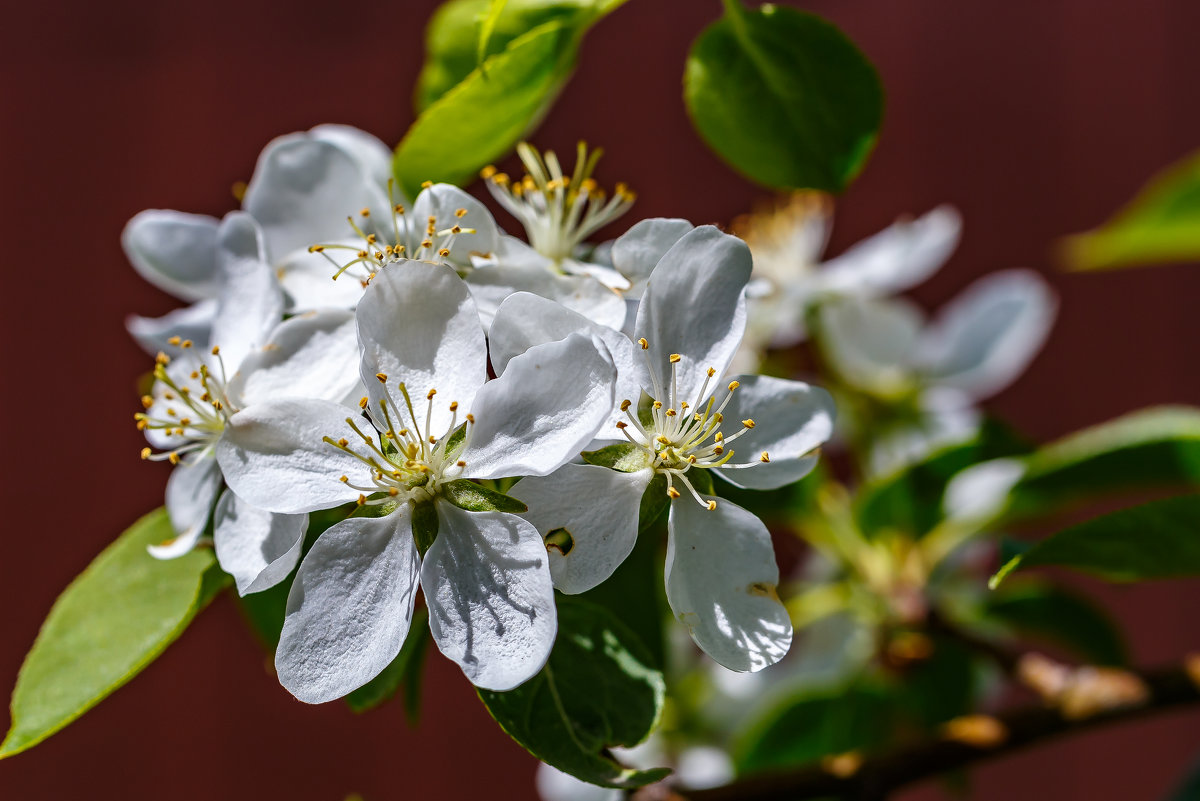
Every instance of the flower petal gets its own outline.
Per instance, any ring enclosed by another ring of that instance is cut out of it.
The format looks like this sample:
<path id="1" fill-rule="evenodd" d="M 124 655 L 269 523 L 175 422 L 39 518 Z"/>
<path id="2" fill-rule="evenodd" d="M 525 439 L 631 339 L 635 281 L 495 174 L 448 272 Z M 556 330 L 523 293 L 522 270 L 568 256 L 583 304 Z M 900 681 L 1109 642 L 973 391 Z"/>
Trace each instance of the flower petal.
<path id="1" fill-rule="evenodd" d="M 393 152 L 386 144 L 374 136 L 355 127 L 335 124 L 323 124 L 312 128 L 308 133 L 315 139 L 333 144 L 355 160 L 364 174 L 373 185 L 385 188 L 392 176 L 392 162 Z M 402 195 L 394 194 L 397 203 L 403 203 L 407 200 Z"/>
<path id="2" fill-rule="evenodd" d="M 686 496 L 671 503 L 666 571 L 666 591 L 673 613 L 686 626 L 695 642 L 715 660 L 731 670 L 754 672 L 775 663 L 787 653 L 792 640 L 792 626 L 786 610 L 776 594 L 779 574 L 769 533 L 758 517 L 726 500 L 717 499 L 717 508 L 711 512 Z"/>
<path id="3" fill-rule="evenodd" d="M 390 207 L 383 187 L 377 183 L 376 176 L 364 171 L 359 159 L 362 154 L 358 149 L 351 154 L 328 138 L 305 133 L 296 133 L 277 138 L 267 145 L 261 155 L 243 200 L 243 208 L 257 220 L 263 230 L 271 263 L 281 261 L 294 251 L 347 235 L 346 218 L 365 207 L 379 216 L 390 216 Z"/>
<path id="4" fill-rule="evenodd" d="M 176 536 L 172 540 L 148 547 L 149 554 L 160 559 L 171 559 L 189 552 L 205 531 L 221 485 L 221 475 L 216 462 L 209 451 L 201 451 L 190 459 L 186 459 L 174 467 L 166 487 L 165 505 Z"/>
<path id="5" fill-rule="evenodd" d="M 230 381 L 228 391 L 241 408 L 257 403 L 289 397 L 310 398 L 353 403 L 362 395 L 358 368 L 359 348 L 354 313 L 347 310 L 324 310 L 293 317 L 277 326 L 264 347 L 250 353 Z"/>
<path id="6" fill-rule="evenodd" d="M 703 399 L 697 396 L 709 368 L 714 368 L 718 376 L 724 373 L 740 343 L 746 322 L 745 289 L 751 270 L 751 254 L 744 242 L 711 226 L 702 226 L 686 234 L 664 255 L 651 275 L 637 314 L 634 332 L 649 341 L 649 359 L 660 380 L 669 382 L 672 373 L 670 354 L 679 354 L 678 375 L 678 398 L 699 406 Z M 647 375 L 643 380 L 643 388 L 654 386 Z"/>
<path id="7" fill-rule="evenodd" d="M 573 333 L 563 340 L 537 345 L 509 361 L 503 375 L 480 388 L 472 410 L 477 420 L 467 434 L 467 443 L 459 458 L 467 463 L 463 475 L 472 478 L 496 478 L 508 476 L 546 475 L 577 455 L 588 444 L 611 413 L 616 369 L 601 340 Z"/>
<path id="8" fill-rule="evenodd" d="M 391 514 L 378 518 L 350 518 L 332 526 L 320 536 L 302 562 L 291 589 L 275 663 L 281 683 L 300 700 L 309 703 L 322 703 L 345 695 L 374 678 L 397 656 L 410 627 L 421 562 L 411 535 L 410 505 L 404 504 Z"/>
<path id="9" fill-rule="evenodd" d="M 737 421 L 751 419 L 756 424 L 730 444 L 734 453 L 727 465 L 719 469 L 721 477 L 738 487 L 763 490 L 779 488 L 802 478 L 815 466 L 818 456 L 812 452 L 832 436 L 835 413 L 834 399 L 823 389 L 802 382 L 762 376 L 747 375 L 734 378 L 740 383 L 724 413 L 725 418 L 735 425 Z M 760 460 L 763 453 L 770 454 L 768 463 Z"/>
<path id="10" fill-rule="evenodd" d="M 265 344 L 272 330 L 281 322 L 283 315 L 283 298 L 275 274 L 265 259 L 261 232 L 252 218 L 243 212 L 232 212 L 222 221 L 218 236 L 218 263 L 221 279 L 217 310 L 212 324 L 211 345 L 220 347 L 221 355 L 228 370 L 234 372 L 251 350 Z"/>
<path id="11" fill-rule="evenodd" d="M 609 577 L 631 552 L 637 540 L 641 499 L 654 473 L 648 469 L 629 474 L 592 465 L 565 464 L 549 476 L 522 478 L 507 494 L 524 502 L 529 510 L 521 516 L 532 523 L 544 539 L 553 531 L 564 529 L 569 537 L 561 537 L 569 544 L 565 546 L 547 545 L 550 570 L 556 588 L 567 594 L 577 594 L 591 589 Z"/>
<path id="12" fill-rule="evenodd" d="M 143 350 L 152 355 L 162 352 L 174 355 L 178 350 L 167 341 L 176 335 L 183 339 L 192 341 L 199 347 L 207 349 L 217 305 L 215 299 L 205 299 L 186 307 L 176 309 L 159 318 L 153 318 L 131 315 L 126 318 L 126 328 Z"/>
<path id="13" fill-rule="evenodd" d="M 613 267 L 629 279 L 632 285 L 631 294 L 636 297 L 640 296 L 652 271 L 668 250 L 681 238 L 693 229 L 692 224 L 686 220 L 675 218 L 652 218 L 639 221 L 613 243 L 611 254 Z"/>
<path id="14" fill-rule="evenodd" d="M 896 293 L 921 283 L 941 267 L 957 246 L 961 231 L 961 217 L 952 206 L 942 205 L 913 220 L 902 220 L 851 247 L 839 256 L 826 262 L 819 271 L 820 289 L 831 292 L 880 295 Z"/>
<path id="15" fill-rule="evenodd" d="M 915 380 L 914 365 L 918 340 L 923 323 L 923 315 L 916 306 L 900 298 L 877 299 L 861 298 L 848 299 L 822 304 L 819 311 L 820 343 L 826 357 L 835 371 L 851 385 L 884 397 L 895 397 L 911 391 Z"/>
<path id="16" fill-rule="evenodd" d="M 632 285 L 629 279 L 609 265 L 578 260 L 569 258 L 563 260 L 560 266 L 564 273 L 575 275 L 589 276 L 595 279 L 610 289 L 621 291 L 630 289 Z"/>
<path id="17" fill-rule="evenodd" d="M 490 212 L 480 201 L 456 186 L 439 182 L 423 190 L 414 204 L 412 214 L 405 217 L 410 228 L 407 245 L 408 253 L 414 253 L 424 237 L 428 219 L 433 216 L 438 231 L 449 229 L 456 225 L 461 226 L 464 232 L 456 236 L 449 249 L 450 253 L 445 260 L 452 265 L 469 267 L 472 263 L 471 254 L 489 254 L 496 250 L 500 235 L 499 229 Z M 466 212 L 462 217 L 457 216 L 460 209 Z M 472 229 L 474 233 L 465 232 Z"/>
<path id="18" fill-rule="evenodd" d="M 323 437 L 346 438 L 360 452 L 366 452 L 366 447 L 345 421 L 354 416 L 346 407 L 329 401 L 306 399 L 283 399 L 257 404 L 232 416 L 216 448 L 218 461 L 231 489 L 249 503 L 266 510 L 280 513 L 295 514 L 336 506 L 356 499 L 360 492 L 338 480 L 344 474 L 352 484 L 367 485 L 370 480 L 370 468 L 360 460 L 323 441 Z"/>
<path id="19" fill-rule="evenodd" d="M 421 567 L 421 582 L 429 609 L 432 635 L 443 655 L 458 663 L 472 683 L 481 688 L 499 691 L 511 690 L 540 671 L 549 656 L 558 627 L 545 547 L 534 526 L 514 515 L 497 512 L 470 513 L 446 503 L 437 503 L 439 532 Z"/>
<path id="20" fill-rule="evenodd" d="M 330 248 L 324 253 L 313 253 L 306 250 L 296 250 L 276 263 L 276 271 L 289 311 L 296 313 L 331 307 L 353 309 L 362 297 L 364 288 L 359 276 L 352 274 L 344 274 L 334 279 L 337 269 L 326 254 L 349 251 Z M 325 244 L 350 246 L 356 249 L 363 247 L 363 240 L 335 239 Z"/>
<path id="21" fill-rule="evenodd" d="M 518 292 L 505 299 L 498 310 L 490 330 L 488 339 L 492 365 L 497 374 L 502 374 L 511 359 L 536 345 L 566 338 L 570 333 L 579 333 L 599 337 L 608 349 L 618 373 L 613 395 L 617 401 L 627 398 L 637 400 L 641 391 L 634 344 L 624 335 L 609 327 L 601 325 L 548 299 L 527 292 Z M 613 426 L 617 421 L 624 418 L 624 413 L 615 408 L 601 428 L 602 434 L 610 431 L 616 436 Z"/>
<path id="22" fill-rule="evenodd" d="M 193 301 L 215 296 L 217 289 L 216 251 L 218 221 L 213 217 L 166 210 L 146 210 L 134 216 L 122 231 L 122 247 L 138 274 L 157 287 L 184 300 Z"/>
<path id="23" fill-rule="evenodd" d="M 287 515 L 268 512 L 254 507 L 242 500 L 232 491 L 226 490 L 218 502 L 214 515 L 214 542 L 217 559 L 223 570 L 233 576 L 240 596 L 268 589 L 286 578 L 299 561 L 303 542 L 308 523 L 308 515 Z"/>
<path id="24" fill-rule="evenodd" d="M 991 274 L 977 281 L 943 308 L 924 334 L 920 346 L 920 357 L 932 380 L 960 389 L 976 399 L 987 397 L 1001 390 L 1023 372 L 1044 343 L 1053 324 L 1057 304 L 1053 292 L 1041 276 L 1030 270 L 1007 270 Z"/>

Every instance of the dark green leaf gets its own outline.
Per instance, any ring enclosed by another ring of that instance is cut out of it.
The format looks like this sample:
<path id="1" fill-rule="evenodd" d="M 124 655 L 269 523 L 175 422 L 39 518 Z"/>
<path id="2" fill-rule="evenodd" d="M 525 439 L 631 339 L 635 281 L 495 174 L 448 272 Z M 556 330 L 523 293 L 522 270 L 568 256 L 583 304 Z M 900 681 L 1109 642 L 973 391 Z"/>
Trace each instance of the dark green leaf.
<path id="1" fill-rule="evenodd" d="M 649 466 L 649 460 L 644 449 L 630 442 L 619 442 L 594 451 L 586 451 L 580 454 L 586 463 L 605 467 L 623 472 L 635 472 Z"/>
<path id="2" fill-rule="evenodd" d="M 684 97 L 693 123 L 707 144 L 734 168 L 759 184 L 778 189 L 811 188 L 839 192 L 859 173 L 874 145 L 882 117 L 883 91 L 876 71 L 858 49 L 836 27 L 814 15 L 783 6 L 765 5 L 755 10 L 746 9 L 736 0 L 726 0 L 727 15 L 705 29 L 690 49 L 684 79 Z"/>
<path id="3" fill-rule="evenodd" d="M 1069 267 L 1079 270 L 1095 270 L 1176 262 L 1200 261 L 1200 153 L 1194 153 L 1158 174 L 1141 189 L 1135 198 L 1098 229 L 1066 238 L 1062 244 L 1062 254 Z"/>
<path id="4" fill-rule="evenodd" d="M 498 511 L 519 514 L 528 511 L 527 506 L 517 499 L 475 483 L 468 479 L 459 479 L 442 485 L 442 490 L 448 501 L 465 510 L 478 512 L 487 511 Z"/>
<path id="5" fill-rule="evenodd" d="M 934 635 L 930 637 L 933 649 L 929 657 L 919 660 L 905 669 L 897 690 L 899 701 L 907 715 L 919 725 L 927 729 L 970 711 L 975 691 L 975 666 L 971 651 L 961 643 L 947 636 Z"/>
<path id="6" fill-rule="evenodd" d="M 1152 502 L 1098 517 L 1067 529 L 1040 542 L 1023 555 L 1012 559 L 991 581 L 995 587 L 1012 571 L 1039 565 L 1057 565 L 1069 567 L 1114 581 L 1130 581 L 1200 575 L 1200 495 L 1188 495 Z"/>
<path id="7" fill-rule="evenodd" d="M 806 689 L 771 706 L 736 738 L 733 755 L 739 774 L 785 769 L 816 761 L 823 756 L 876 748 L 887 743 L 893 728 L 897 711 L 895 699 L 886 688 L 865 682 L 839 688 Z"/>
<path id="8" fill-rule="evenodd" d="M 365 685 L 346 696 L 346 701 L 353 711 L 360 713 L 376 707 L 391 698 L 403 684 L 415 681 L 419 682 L 424 654 L 430 637 L 427 609 L 415 609 L 409 631 L 398 655 L 381 673 Z M 411 720 L 416 711 L 405 708 Z"/>
<path id="9" fill-rule="evenodd" d="M 666 691 L 662 674 L 652 667 L 649 654 L 629 629 L 606 610 L 579 598 L 558 597 L 558 637 L 546 667 L 526 683 L 507 693 L 480 690 L 478 694 L 501 727 L 515 740 L 541 760 L 584 781 L 611 787 L 638 787 L 661 779 L 670 772 L 665 769 L 639 771 L 621 766 L 607 752 L 613 746 L 632 746 L 642 741 L 657 724 Z"/>
<path id="10" fill-rule="evenodd" d="M 1003 587 L 989 597 L 984 613 L 988 620 L 999 622 L 1019 636 L 1044 640 L 1066 648 L 1089 663 L 1119 666 L 1127 664 L 1128 654 L 1123 637 L 1112 619 L 1099 607 L 1085 597 L 1056 586 L 1026 581 Z"/>
<path id="11" fill-rule="evenodd" d="M 412 526 L 413 536 L 419 552 L 423 558 L 435 540 L 438 532 L 439 524 L 436 508 L 434 502 L 428 501 L 413 505 Z"/>
<path id="12" fill-rule="evenodd" d="M 24 751 L 66 726 L 141 671 L 184 631 L 194 616 L 229 580 L 218 568 L 212 550 L 198 549 L 173 560 L 159 561 L 147 554 L 146 548 L 175 536 L 165 512 L 162 508 L 140 519 L 97 557 L 58 597 L 21 669 L 11 702 L 12 726 L 0 749 L 0 758 Z"/>

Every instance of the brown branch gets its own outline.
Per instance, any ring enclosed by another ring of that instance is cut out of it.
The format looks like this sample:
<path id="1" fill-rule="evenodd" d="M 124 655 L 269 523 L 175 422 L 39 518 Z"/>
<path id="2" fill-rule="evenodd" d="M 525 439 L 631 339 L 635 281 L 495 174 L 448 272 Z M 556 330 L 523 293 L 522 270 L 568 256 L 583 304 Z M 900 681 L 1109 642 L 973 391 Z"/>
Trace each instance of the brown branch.
<path id="1" fill-rule="evenodd" d="M 852 772 L 816 765 L 789 771 L 750 776 L 719 787 L 700 790 L 675 789 L 676 797 L 687 801 L 786 801 L 833 797 L 856 801 L 871 801 L 884 798 L 893 791 L 910 784 L 1040 743 L 1051 738 L 1142 717 L 1181 706 L 1200 703 L 1195 665 L 1190 675 L 1187 668 L 1180 667 L 1138 674 L 1148 692 L 1142 702 L 1104 710 L 1080 719 L 1066 718 L 1059 709 L 1040 706 L 1021 708 L 994 715 L 1006 734 L 1000 741 L 986 745 L 972 745 L 945 737 L 901 747 L 866 759 Z"/>

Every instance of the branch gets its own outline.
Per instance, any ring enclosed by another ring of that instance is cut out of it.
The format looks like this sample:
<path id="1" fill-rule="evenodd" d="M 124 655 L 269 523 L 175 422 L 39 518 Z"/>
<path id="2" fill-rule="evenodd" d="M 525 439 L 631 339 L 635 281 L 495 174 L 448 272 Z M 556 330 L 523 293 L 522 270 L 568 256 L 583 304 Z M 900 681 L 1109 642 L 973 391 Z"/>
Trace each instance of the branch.
<path id="1" fill-rule="evenodd" d="M 865 760 L 851 770 L 816 765 L 789 771 L 750 776 L 719 787 L 700 790 L 676 789 L 676 797 L 685 801 L 784 801 L 834 797 L 859 801 L 882 799 L 898 788 L 988 759 L 1028 747 L 1057 736 L 1083 731 L 1103 725 L 1131 720 L 1181 706 L 1200 703 L 1200 670 L 1194 662 L 1186 666 L 1137 674 L 1148 691 L 1142 702 L 1106 709 L 1076 720 L 1066 716 L 1059 709 L 1042 706 L 1020 708 L 993 716 L 1006 735 L 994 743 L 969 745 L 961 740 L 942 738 L 900 747 Z"/>

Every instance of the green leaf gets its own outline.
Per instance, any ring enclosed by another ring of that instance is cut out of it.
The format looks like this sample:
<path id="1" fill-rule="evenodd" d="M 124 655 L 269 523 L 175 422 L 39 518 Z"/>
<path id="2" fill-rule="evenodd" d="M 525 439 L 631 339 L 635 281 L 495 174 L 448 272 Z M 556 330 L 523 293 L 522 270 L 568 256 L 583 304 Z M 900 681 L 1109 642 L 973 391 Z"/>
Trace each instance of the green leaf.
<path id="1" fill-rule="evenodd" d="M 435 540 L 438 532 L 439 524 L 436 507 L 432 500 L 414 504 L 412 518 L 412 528 L 414 540 L 422 559 Z"/>
<path id="2" fill-rule="evenodd" d="M 1070 268 L 1078 270 L 1097 270 L 1177 262 L 1200 261 L 1200 153 L 1194 153 L 1153 177 L 1130 202 L 1099 228 L 1066 238 L 1061 244 L 1062 258 Z"/>
<path id="3" fill-rule="evenodd" d="M 872 683 L 860 682 L 846 687 L 813 689 L 807 688 L 770 706 L 735 739 L 733 757 L 739 774 L 786 769 L 813 762 L 827 755 L 878 748 L 888 742 L 895 722 L 897 711 L 895 699 L 887 689 Z"/>
<path id="4" fill-rule="evenodd" d="M 992 579 L 993 588 L 1013 571 L 1039 565 L 1059 565 L 1090 573 L 1112 581 L 1130 581 L 1200 575 L 1200 495 L 1188 495 L 1153 502 L 1101 516 L 1066 529 L 1040 542 L 1024 554 L 1011 560 Z"/>
<path id="5" fill-rule="evenodd" d="M 419 685 L 424 657 L 430 637 L 427 608 L 415 609 L 409 631 L 398 655 L 381 673 L 365 685 L 346 696 L 346 701 L 353 711 L 360 713 L 376 707 L 394 696 L 401 686 L 415 682 Z M 417 710 L 408 709 L 406 697 L 406 714 L 411 721 Z"/>
<path id="6" fill-rule="evenodd" d="M 1184 407 L 1158 407 L 1139 411 L 1068 436 L 1037 451 L 1026 460 L 1024 475 L 1010 493 L 1010 511 L 1017 516 L 1026 516 L 1080 500 L 1109 497 L 1113 492 L 1158 487 L 1192 487 L 1200 484 L 1200 410 Z"/>
<path id="7" fill-rule="evenodd" d="M 759 184 L 778 189 L 811 188 L 839 192 L 859 173 L 874 146 L 882 117 L 883 90 L 874 67 L 838 28 L 814 15 L 784 6 L 765 5 L 755 10 L 746 9 L 736 0 L 726 0 L 726 16 L 706 28 L 694 43 L 687 59 L 684 80 L 684 96 L 692 121 L 706 143 L 732 167 Z"/>
<path id="8" fill-rule="evenodd" d="M 629 629 L 605 609 L 577 598 L 558 596 L 558 637 L 545 669 L 513 691 L 498 693 L 479 689 L 479 695 L 493 717 L 510 736 L 539 759 L 584 781 L 610 787 L 633 788 L 657 781 L 669 774 L 667 769 L 639 771 L 622 766 L 612 759 L 607 749 L 617 746 L 632 746 L 644 740 L 660 719 L 665 693 L 663 675 L 651 666 L 649 654 Z"/>
<path id="9" fill-rule="evenodd" d="M 919 725 L 927 729 L 970 711 L 976 688 L 973 653 L 966 646 L 950 637 L 931 634 L 932 654 L 905 669 L 902 682 L 898 689 L 898 700 L 903 710 Z"/>
<path id="10" fill-rule="evenodd" d="M 644 449 L 629 442 L 619 442 L 594 451 L 586 451 L 580 454 L 586 463 L 600 466 L 624 472 L 636 472 L 649 466 L 650 462 Z"/>
<path id="11" fill-rule="evenodd" d="M 1065 589 L 1039 582 L 1024 581 L 1002 588 L 988 597 L 984 613 L 986 619 L 1000 623 L 1018 636 L 1044 640 L 1068 649 L 1075 655 L 1092 664 L 1122 666 L 1128 663 L 1128 651 L 1123 636 L 1114 622 L 1101 608 L 1085 597 Z"/>
<path id="12" fill-rule="evenodd" d="M 475 483 L 468 479 L 459 479 L 442 485 L 441 489 L 448 501 L 465 510 L 478 512 L 487 511 L 498 511 L 519 514 L 528 511 L 528 507 L 517 499 Z"/>
<path id="13" fill-rule="evenodd" d="M 12 727 L 0 747 L 0 758 L 23 752 L 66 726 L 141 671 L 184 631 L 190 621 L 229 580 L 217 566 L 212 550 L 198 549 L 173 560 L 159 561 L 148 555 L 146 548 L 175 536 L 165 511 L 160 509 L 140 519 L 107 548 L 59 595 L 23 665 L 11 700 Z"/>

